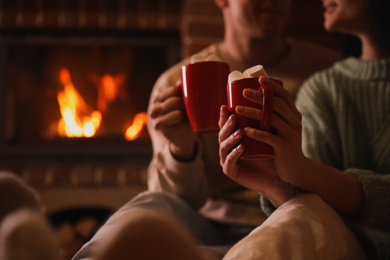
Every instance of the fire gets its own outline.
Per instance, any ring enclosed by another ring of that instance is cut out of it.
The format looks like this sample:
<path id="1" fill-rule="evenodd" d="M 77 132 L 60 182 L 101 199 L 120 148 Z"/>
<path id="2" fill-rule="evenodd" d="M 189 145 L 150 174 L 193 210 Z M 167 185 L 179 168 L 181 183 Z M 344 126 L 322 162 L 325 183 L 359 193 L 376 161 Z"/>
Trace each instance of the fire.
<path id="1" fill-rule="evenodd" d="M 146 123 L 147 121 L 147 114 L 143 112 L 139 113 L 134 117 L 134 119 L 132 125 L 128 127 L 125 133 L 125 136 L 126 140 L 133 140 L 137 138 L 140 135 L 141 131 Z"/>
<path id="2" fill-rule="evenodd" d="M 115 76 L 110 75 L 108 74 L 104 74 L 100 79 L 96 81 L 98 85 L 98 89 L 97 106 L 99 110 L 103 113 L 107 111 L 108 107 L 116 98 L 120 96 L 122 86 L 125 78 L 123 74 L 119 74 Z"/>
<path id="3" fill-rule="evenodd" d="M 59 122 L 57 127 L 59 135 L 63 137 L 93 137 L 100 127 L 104 114 L 107 110 L 109 105 L 120 95 L 122 86 L 125 78 L 123 74 L 119 74 L 115 76 L 107 74 L 103 75 L 96 84 L 98 89 L 97 102 L 97 110 L 87 105 L 85 101 L 73 84 L 69 70 L 66 67 L 59 70 L 59 79 L 64 88 L 56 94 L 62 117 Z M 142 112 L 136 115 L 131 126 L 129 126 L 125 133 L 125 140 L 134 140 L 139 136 L 146 123 L 147 118 L 146 113 Z"/>
<path id="4" fill-rule="evenodd" d="M 59 71 L 59 78 L 65 89 L 57 94 L 57 99 L 59 104 L 62 117 L 58 125 L 58 132 L 60 136 L 75 137 L 91 137 L 95 134 L 101 122 L 102 116 L 100 112 L 92 109 L 85 102 L 85 101 L 73 85 L 69 71 L 65 67 Z"/>

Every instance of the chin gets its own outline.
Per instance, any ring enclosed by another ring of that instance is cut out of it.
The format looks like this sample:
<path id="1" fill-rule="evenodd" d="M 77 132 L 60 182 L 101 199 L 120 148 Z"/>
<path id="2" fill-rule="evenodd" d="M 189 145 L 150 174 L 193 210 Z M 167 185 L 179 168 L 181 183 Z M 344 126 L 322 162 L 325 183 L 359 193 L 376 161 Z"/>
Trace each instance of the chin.
<path id="1" fill-rule="evenodd" d="M 335 32 L 334 25 L 335 24 L 330 21 L 325 20 L 323 24 L 324 29 L 329 32 Z"/>

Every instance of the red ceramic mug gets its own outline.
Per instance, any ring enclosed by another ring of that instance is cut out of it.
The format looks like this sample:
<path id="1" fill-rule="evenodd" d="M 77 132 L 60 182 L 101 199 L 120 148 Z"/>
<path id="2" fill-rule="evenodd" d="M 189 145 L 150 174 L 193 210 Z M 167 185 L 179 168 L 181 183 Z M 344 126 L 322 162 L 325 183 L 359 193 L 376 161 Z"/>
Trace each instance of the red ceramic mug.
<path id="1" fill-rule="evenodd" d="M 251 127 L 270 132 L 271 130 L 271 122 L 273 111 L 273 91 L 271 87 L 266 85 L 260 85 L 258 78 L 245 78 L 229 82 L 227 86 L 228 103 L 228 107 L 231 113 L 236 115 L 237 121 L 237 129 L 243 129 L 246 127 Z M 272 147 L 265 143 L 253 139 L 245 135 L 240 143 L 244 145 L 245 150 L 240 159 L 270 159 L 274 157 L 274 152 Z M 250 118 L 238 115 L 235 110 L 237 105 L 259 108 L 262 108 L 262 116 L 260 121 Z M 263 105 L 258 104 L 247 99 L 243 95 L 243 91 L 245 88 L 249 88 L 262 91 L 263 95 Z M 281 81 L 274 79 L 273 80 L 282 85 Z"/>
<path id="2" fill-rule="evenodd" d="M 203 61 L 182 66 L 182 81 L 183 97 L 187 115 L 192 128 L 196 132 L 201 134 L 216 133 L 219 131 L 218 120 L 219 122 L 220 107 L 225 104 L 227 99 L 226 92 L 226 87 L 230 70 L 229 66 L 227 63 L 216 61 Z"/>

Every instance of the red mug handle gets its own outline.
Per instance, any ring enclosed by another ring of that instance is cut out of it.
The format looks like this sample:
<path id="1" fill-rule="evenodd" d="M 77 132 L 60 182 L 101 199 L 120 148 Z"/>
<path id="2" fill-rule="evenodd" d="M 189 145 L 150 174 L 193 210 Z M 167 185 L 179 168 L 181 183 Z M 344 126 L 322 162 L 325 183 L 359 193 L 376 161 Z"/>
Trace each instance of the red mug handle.
<path id="1" fill-rule="evenodd" d="M 266 85 L 262 85 L 259 89 L 259 91 L 262 91 L 263 95 L 263 103 L 261 120 L 260 125 L 260 130 L 265 131 L 270 131 L 271 127 L 271 122 L 273 111 L 273 91 L 272 87 Z"/>

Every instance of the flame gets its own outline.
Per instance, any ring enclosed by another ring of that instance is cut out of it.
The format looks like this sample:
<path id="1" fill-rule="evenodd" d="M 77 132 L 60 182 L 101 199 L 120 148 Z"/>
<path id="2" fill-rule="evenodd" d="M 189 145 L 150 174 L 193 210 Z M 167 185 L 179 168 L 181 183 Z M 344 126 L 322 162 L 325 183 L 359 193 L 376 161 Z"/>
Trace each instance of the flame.
<path id="1" fill-rule="evenodd" d="M 113 102 L 119 95 L 120 97 L 121 90 L 125 77 L 123 74 L 119 74 L 115 76 L 109 75 L 110 74 L 104 74 L 99 80 L 95 80 L 98 85 L 98 89 L 97 106 L 99 110 L 103 113 L 107 111 L 109 104 Z"/>
<path id="2" fill-rule="evenodd" d="M 65 89 L 57 94 L 57 99 L 59 104 L 62 117 L 58 125 L 58 132 L 60 136 L 75 137 L 92 137 L 95 133 L 100 124 L 102 117 L 101 113 L 92 109 L 87 105 L 82 97 L 73 85 L 69 71 L 65 68 L 62 68 L 59 73 L 59 78 Z"/>
<path id="3" fill-rule="evenodd" d="M 136 114 L 133 120 L 133 121 L 132 125 L 128 127 L 125 133 L 125 136 L 126 140 L 133 140 L 137 138 L 140 134 L 143 128 L 147 121 L 147 115 L 145 112 L 141 112 L 141 113 Z"/>
<path id="4" fill-rule="evenodd" d="M 97 97 L 97 111 L 87 105 L 85 101 L 73 84 L 69 70 L 66 67 L 59 70 L 59 79 L 64 88 L 63 91 L 57 92 L 57 99 L 59 104 L 62 117 L 58 123 L 57 128 L 58 134 L 63 137 L 91 137 L 95 135 L 101 124 L 103 117 L 109 106 L 116 98 L 120 97 L 124 98 L 125 94 L 122 90 L 122 86 L 126 77 L 122 74 L 118 74 L 114 76 L 107 74 L 100 77 L 95 74 L 91 75 L 91 79 L 96 85 L 98 90 Z M 132 125 L 128 127 L 125 133 L 125 140 L 134 140 L 140 135 L 142 130 L 146 123 L 147 119 L 146 113 L 142 112 L 134 116 Z"/>

